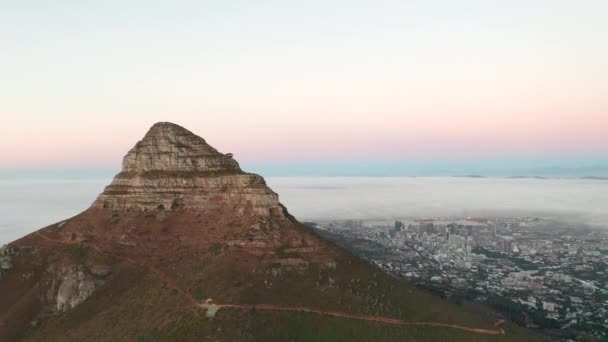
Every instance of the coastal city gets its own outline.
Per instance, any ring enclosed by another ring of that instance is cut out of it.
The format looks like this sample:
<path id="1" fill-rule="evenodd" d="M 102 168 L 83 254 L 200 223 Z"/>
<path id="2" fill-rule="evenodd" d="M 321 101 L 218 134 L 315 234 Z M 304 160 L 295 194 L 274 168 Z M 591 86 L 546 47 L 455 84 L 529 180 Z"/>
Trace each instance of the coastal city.
<path id="1" fill-rule="evenodd" d="M 397 276 L 459 304 L 465 301 L 483 303 L 518 324 L 541 331 L 557 340 L 576 341 L 587 338 L 592 341 L 608 339 L 608 231 L 546 219 L 530 217 L 518 218 L 451 217 L 447 218 L 416 218 L 368 221 L 354 220 L 318 222 L 310 224 L 315 230 L 391 274 Z"/>

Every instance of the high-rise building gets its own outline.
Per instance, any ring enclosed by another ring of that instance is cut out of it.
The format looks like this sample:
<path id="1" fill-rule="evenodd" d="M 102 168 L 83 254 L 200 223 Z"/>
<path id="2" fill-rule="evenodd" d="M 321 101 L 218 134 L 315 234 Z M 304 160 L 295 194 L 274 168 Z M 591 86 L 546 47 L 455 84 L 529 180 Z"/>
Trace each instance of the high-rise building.
<path id="1" fill-rule="evenodd" d="M 394 230 L 395 232 L 399 232 L 403 231 L 404 227 L 405 227 L 404 223 L 398 220 L 396 220 L 394 224 Z"/>

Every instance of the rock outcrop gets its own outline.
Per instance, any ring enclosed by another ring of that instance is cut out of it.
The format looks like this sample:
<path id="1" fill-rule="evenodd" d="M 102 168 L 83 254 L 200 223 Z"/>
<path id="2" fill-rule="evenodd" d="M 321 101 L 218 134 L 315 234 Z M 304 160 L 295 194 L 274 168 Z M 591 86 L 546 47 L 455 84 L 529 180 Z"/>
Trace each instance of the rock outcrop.
<path id="1" fill-rule="evenodd" d="M 94 279 L 81 270 L 73 269 L 65 273 L 60 280 L 61 282 L 58 289 L 55 301 L 56 301 L 56 309 L 59 311 L 66 311 L 75 307 L 81 303 L 94 293 L 95 289 L 95 284 Z"/>
<path id="2" fill-rule="evenodd" d="M 203 210 L 229 206 L 241 211 L 250 211 L 261 216 L 267 216 L 274 212 L 281 215 L 282 211 L 277 194 L 268 188 L 261 176 L 243 172 L 231 154 L 222 154 L 212 147 L 202 138 L 182 127 L 171 123 L 162 122 L 153 125 L 144 138 L 135 145 L 124 158 L 122 170 L 94 203 L 92 207 L 116 210 L 135 210 L 139 211 L 188 209 Z"/>
<path id="3" fill-rule="evenodd" d="M 2 246 L 1 248 L 0 246 L 0 280 L 2 277 L 2 275 L 13 267 L 13 257 L 15 253 L 15 251 L 10 247 L 6 246 Z"/>

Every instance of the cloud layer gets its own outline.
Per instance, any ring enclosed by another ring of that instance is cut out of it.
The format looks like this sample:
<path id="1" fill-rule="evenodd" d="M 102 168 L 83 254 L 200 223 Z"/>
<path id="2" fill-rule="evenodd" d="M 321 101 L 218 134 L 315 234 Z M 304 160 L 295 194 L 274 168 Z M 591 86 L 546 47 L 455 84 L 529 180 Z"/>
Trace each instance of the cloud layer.
<path id="1" fill-rule="evenodd" d="M 587 180 L 468 178 L 440 177 L 416 178 L 290 178 L 267 178 L 269 185 L 278 193 L 283 204 L 300 220 L 339 219 L 394 218 L 414 216 L 467 216 L 488 215 L 493 216 L 530 215 L 557 218 L 573 222 L 586 223 L 608 227 L 608 181 Z M 30 182 L 5 181 L 0 183 L 0 244 L 9 242 L 42 227 L 70 217 L 87 208 L 109 180 L 97 181 L 48 181 Z"/>

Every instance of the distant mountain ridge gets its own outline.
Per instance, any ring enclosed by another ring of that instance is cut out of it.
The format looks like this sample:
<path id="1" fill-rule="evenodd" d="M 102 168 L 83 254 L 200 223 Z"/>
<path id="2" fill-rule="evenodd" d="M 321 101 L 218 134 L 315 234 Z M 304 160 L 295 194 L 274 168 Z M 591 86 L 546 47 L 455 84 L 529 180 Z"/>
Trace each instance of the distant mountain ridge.
<path id="1" fill-rule="evenodd" d="M 242 164 L 248 169 L 258 173 L 264 174 L 268 177 L 444 177 L 468 175 L 478 175 L 490 178 L 496 177 L 501 178 L 508 177 L 512 178 L 521 177 L 558 178 L 608 178 L 608 166 L 582 167 L 529 168 L 521 166 L 517 167 L 500 168 L 468 167 L 454 166 L 450 167 L 427 165 L 419 163 L 404 161 L 383 162 L 375 161 L 347 162 L 333 162 L 301 162 L 279 163 L 265 163 L 247 162 Z M 110 179 L 116 174 L 117 168 L 97 169 L 93 168 L 81 169 L 77 168 L 69 169 L 38 168 L 34 169 L 0 169 L 0 181 L 17 180 L 71 180 Z"/>

